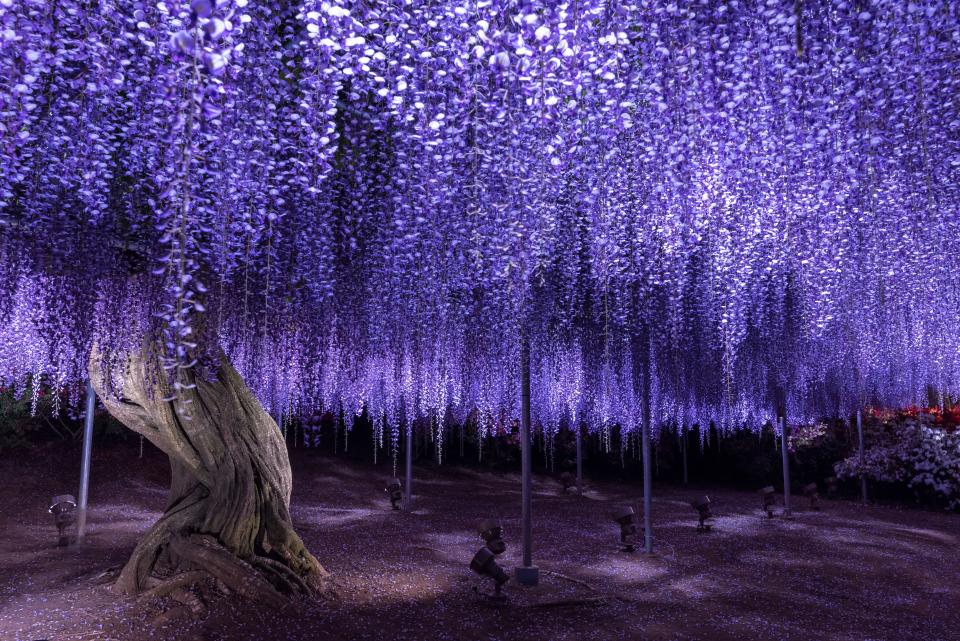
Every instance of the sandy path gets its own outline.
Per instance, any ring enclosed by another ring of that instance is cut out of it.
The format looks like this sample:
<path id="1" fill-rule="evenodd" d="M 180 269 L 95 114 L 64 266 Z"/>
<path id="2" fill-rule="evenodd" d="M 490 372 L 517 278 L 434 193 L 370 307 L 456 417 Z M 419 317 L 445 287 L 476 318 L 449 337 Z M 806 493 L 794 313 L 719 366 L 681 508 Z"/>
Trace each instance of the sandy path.
<path id="1" fill-rule="evenodd" d="M 340 597 L 337 602 L 295 606 L 284 612 L 261 612 L 247 603 L 222 601 L 203 620 L 183 619 L 157 630 L 146 622 L 153 615 L 116 598 L 95 578 L 107 568 L 121 564 L 141 533 L 159 514 L 165 499 L 166 463 L 155 451 L 138 461 L 134 448 L 115 444 L 94 450 L 91 534 L 83 549 L 56 549 L 52 519 L 44 512 L 49 497 L 75 486 L 79 456 L 77 449 L 58 445 L 25 452 L 5 452 L 0 460 L 0 640 L 49 641 L 172 639 L 191 641 L 262 639 L 495 639 L 562 640 L 650 639 L 943 640 L 960 637 L 960 515 L 825 501 L 822 513 L 799 510 L 792 521 L 761 519 L 753 493 L 709 490 L 718 516 L 713 533 L 695 533 L 695 514 L 686 502 L 700 491 L 658 486 L 654 517 L 656 552 L 652 557 L 619 553 L 609 511 L 627 501 L 639 507 L 639 487 L 613 483 L 594 484 L 584 497 L 562 496 L 555 481 L 540 477 L 535 484 L 535 562 L 545 571 L 541 586 L 533 589 L 507 584 L 510 605 L 498 609 L 482 604 L 472 590 L 481 582 L 467 567 L 479 544 L 472 527 L 483 518 L 501 517 L 509 547 L 500 564 L 511 570 L 519 561 L 519 478 L 457 468 L 417 469 L 415 512 L 391 512 L 382 490 L 390 467 L 357 464 L 305 451 L 295 452 L 292 516 L 305 541 L 335 578 Z M 567 599 L 572 605 L 543 607 Z"/>

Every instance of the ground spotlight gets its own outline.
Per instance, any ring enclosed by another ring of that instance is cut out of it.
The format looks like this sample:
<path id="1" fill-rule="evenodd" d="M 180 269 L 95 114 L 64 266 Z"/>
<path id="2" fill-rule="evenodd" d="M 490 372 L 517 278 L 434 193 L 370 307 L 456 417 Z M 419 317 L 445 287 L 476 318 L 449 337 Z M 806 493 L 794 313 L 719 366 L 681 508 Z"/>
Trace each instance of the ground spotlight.
<path id="1" fill-rule="evenodd" d="M 773 509 L 776 503 L 775 490 L 773 486 L 766 486 L 757 491 L 761 497 L 762 503 L 761 507 L 762 511 L 766 512 L 768 518 L 774 518 Z"/>
<path id="2" fill-rule="evenodd" d="M 570 488 L 576 486 L 576 480 L 574 475 L 568 471 L 560 473 L 559 480 L 562 485 L 563 489 L 563 493 L 566 494 Z"/>
<path id="3" fill-rule="evenodd" d="M 58 546 L 67 546 L 70 542 L 69 530 L 75 522 L 76 514 L 76 499 L 71 495 L 58 495 L 53 497 L 48 511 L 54 515 L 55 523 L 58 530 L 59 539 Z"/>
<path id="4" fill-rule="evenodd" d="M 809 500 L 811 510 L 820 510 L 818 489 L 817 484 L 814 482 L 803 487 L 803 493 Z"/>
<path id="5" fill-rule="evenodd" d="M 710 531 L 712 525 L 705 522 L 713 517 L 710 506 L 711 502 L 708 496 L 704 495 L 693 501 L 691 501 L 691 506 L 698 511 L 699 518 L 697 528 L 698 532 L 705 532 Z"/>
<path id="6" fill-rule="evenodd" d="M 496 555 L 501 554 L 506 551 L 506 545 L 503 539 L 503 527 L 499 521 L 489 520 L 483 520 L 478 527 L 478 531 L 480 538 L 484 540 L 487 548 Z"/>
<path id="7" fill-rule="evenodd" d="M 631 552 L 635 551 L 637 528 L 635 521 L 635 513 L 632 507 L 628 506 L 616 511 L 613 515 L 614 521 L 620 525 L 620 542 L 623 546 L 622 551 Z"/>
<path id="8" fill-rule="evenodd" d="M 488 599 L 501 602 L 506 600 L 506 596 L 502 594 L 502 587 L 509 579 L 509 575 L 496 563 L 496 554 L 486 546 L 477 551 L 470 564 L 471 569 L 480 576 L 485 576 L 491 578 L 494 582 L 494 594 L 484 594 Z M 479 588 L 475 588 L 475 591 L 480 594 Z"/>
<path id="9" fill-rule="evenodd" d="M 385 490 L 388 494 L 391 505 L 394 510 L 399 510 L 402 499 L 402 486 L 398 478 L 394 478 L 387 486 Z"/>

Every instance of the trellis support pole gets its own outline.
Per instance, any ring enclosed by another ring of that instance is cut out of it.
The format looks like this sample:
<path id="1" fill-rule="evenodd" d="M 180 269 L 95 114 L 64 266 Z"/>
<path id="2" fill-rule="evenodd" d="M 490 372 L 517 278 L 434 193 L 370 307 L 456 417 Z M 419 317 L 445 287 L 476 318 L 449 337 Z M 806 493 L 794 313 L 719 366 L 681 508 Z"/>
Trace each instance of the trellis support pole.
<path id="1" fill-rule="evenodd" d="M 88 381 L 87 388 L 86 411 L 84 425 L 81 468 L 81 474 L 78 511 L 77 530 L 77 543 L 83 542 L 86 532 L 87 514 L 88 505 L 93 429 L 93 424 L 96 395 L 92 383 Z"/>

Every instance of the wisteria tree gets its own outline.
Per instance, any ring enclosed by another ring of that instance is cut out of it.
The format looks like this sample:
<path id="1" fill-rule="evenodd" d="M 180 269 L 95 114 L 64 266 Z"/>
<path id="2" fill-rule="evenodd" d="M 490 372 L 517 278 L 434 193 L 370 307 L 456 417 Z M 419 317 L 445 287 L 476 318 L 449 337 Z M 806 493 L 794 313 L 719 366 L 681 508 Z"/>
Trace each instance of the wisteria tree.
<path id="1" fill-rule="evenodd" d="M 759 428 L 782 405 L 791 416 L 842 415 L 869 402 L 893 405 L 960 388 L 960 274 L 948 249 L 960 242 L 960 7 L 948 2 L 730 0 L 726 2 L 490 0 L 284 0 L 0 1 L 0 379 L 13 386 L 48 386 L 78 402 L 79 384 L 90 378 L 107 410 L 169 455 L 173 476 L 169 506 L 124 568 L 119 587 L 132 594 L 212 574 L 243 593 L 269 599 L 316 590 L 324 572 L 291 527 L 288 510 L 291 479 L 285 444 L 274 420 L 328 411 L 350 425 L 364 413 L 396 458 L 401 431 L 423 423 L 440 436 L 445 422 L 475 421 L 481 436 L 510 429 L 518 414 L 520 337 L 531 344 L 534 423 L 548 435 L 565 426 L 634 432 L 650 407 L 653 429 Z"/>

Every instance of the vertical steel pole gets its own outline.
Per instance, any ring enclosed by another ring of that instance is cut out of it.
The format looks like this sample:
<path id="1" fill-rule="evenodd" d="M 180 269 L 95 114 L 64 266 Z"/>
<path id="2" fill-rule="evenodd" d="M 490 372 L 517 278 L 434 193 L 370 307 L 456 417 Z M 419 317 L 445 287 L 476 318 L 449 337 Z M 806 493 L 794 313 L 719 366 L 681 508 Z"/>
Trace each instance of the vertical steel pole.
<path id="1" fill-rule="evenodd" d="M 867 482 L 864 470 L 864 438 L 862 426 L 862 416 L 859 409 L 856 414 L 858 438 L 859 462 L 859 474 L 860 480 L 861 498 L 864 503 L 868 503 Z"/>
<path id="2" fill-rule="evenodd" d="M 412 509 L 412 480 L 413 476 L 412 467 L 413 435 L 413 424 L 408 420 L 406 435 L 405 466 L 405 508 L 408 510 Z"/>
<path id="3" fill-rule="evenodd" d="M 653 549 L 652 516 L 652 473 L 650 451 L 650 389 L 651 385 L 650 378 L 650 355 L 649 344 L 645 350 L 641 404 L 642 414 L 641 418 L 642 440 L 643 490 L 644 518 L 644 540 L 646 553 L 652 553 Z M 644 341 L 650 340 L 645 336 Z"/>
<path id="4" fill-rule="evenodd" d="M 582 451 L 581 426 L 578 422 L 575 427 L 576 447 L 576 479 L 578 494 L 582 496 L 583 491 L 582 472 Z"/>
<path id="5" fill-rule="evenodd" d="M 791 515 L 791 491 L 789 466 L 787 425 L 785 416 L 780 416 L 781 434 L 781 444 L 784 490 L 784 509 L 783 516 L 789 518 Z"/>
<path id="6" fill-rule="evenodd" d="M 77 537 L 78 543 L 85 538 L 89 492 L 89 483 L 92 447 L 93 423 L 96 395 L 92 383 L 88 381 L 87 390 L 86 412 L 84 426 L 81 469 L 81 476 L 79 496 L 79 506 Z"/>
<path id="7" fill-rule="evenodd" d="M 525 333 L 521 333 L 520 346 L 521 370 L 521 443 L 522 489 L 522 568 L 518 568 L 517 573 L 518 582 L 523 585 L 537 585 L 539 576 L 538 569 L 532 565 L 532 498 L 530 425 L 531 421 L 530 408 L 530 364 L 529 343 Z"/>
<path id="8" fill-rule="evenodd" d="M 683 430 L 680 437 L 681 439 L 682 463 L 683 467 L 683 484 L 684 486 L 688 485 L 688 465 L 687 442 L 688 438 L 685 430 Z"/>

